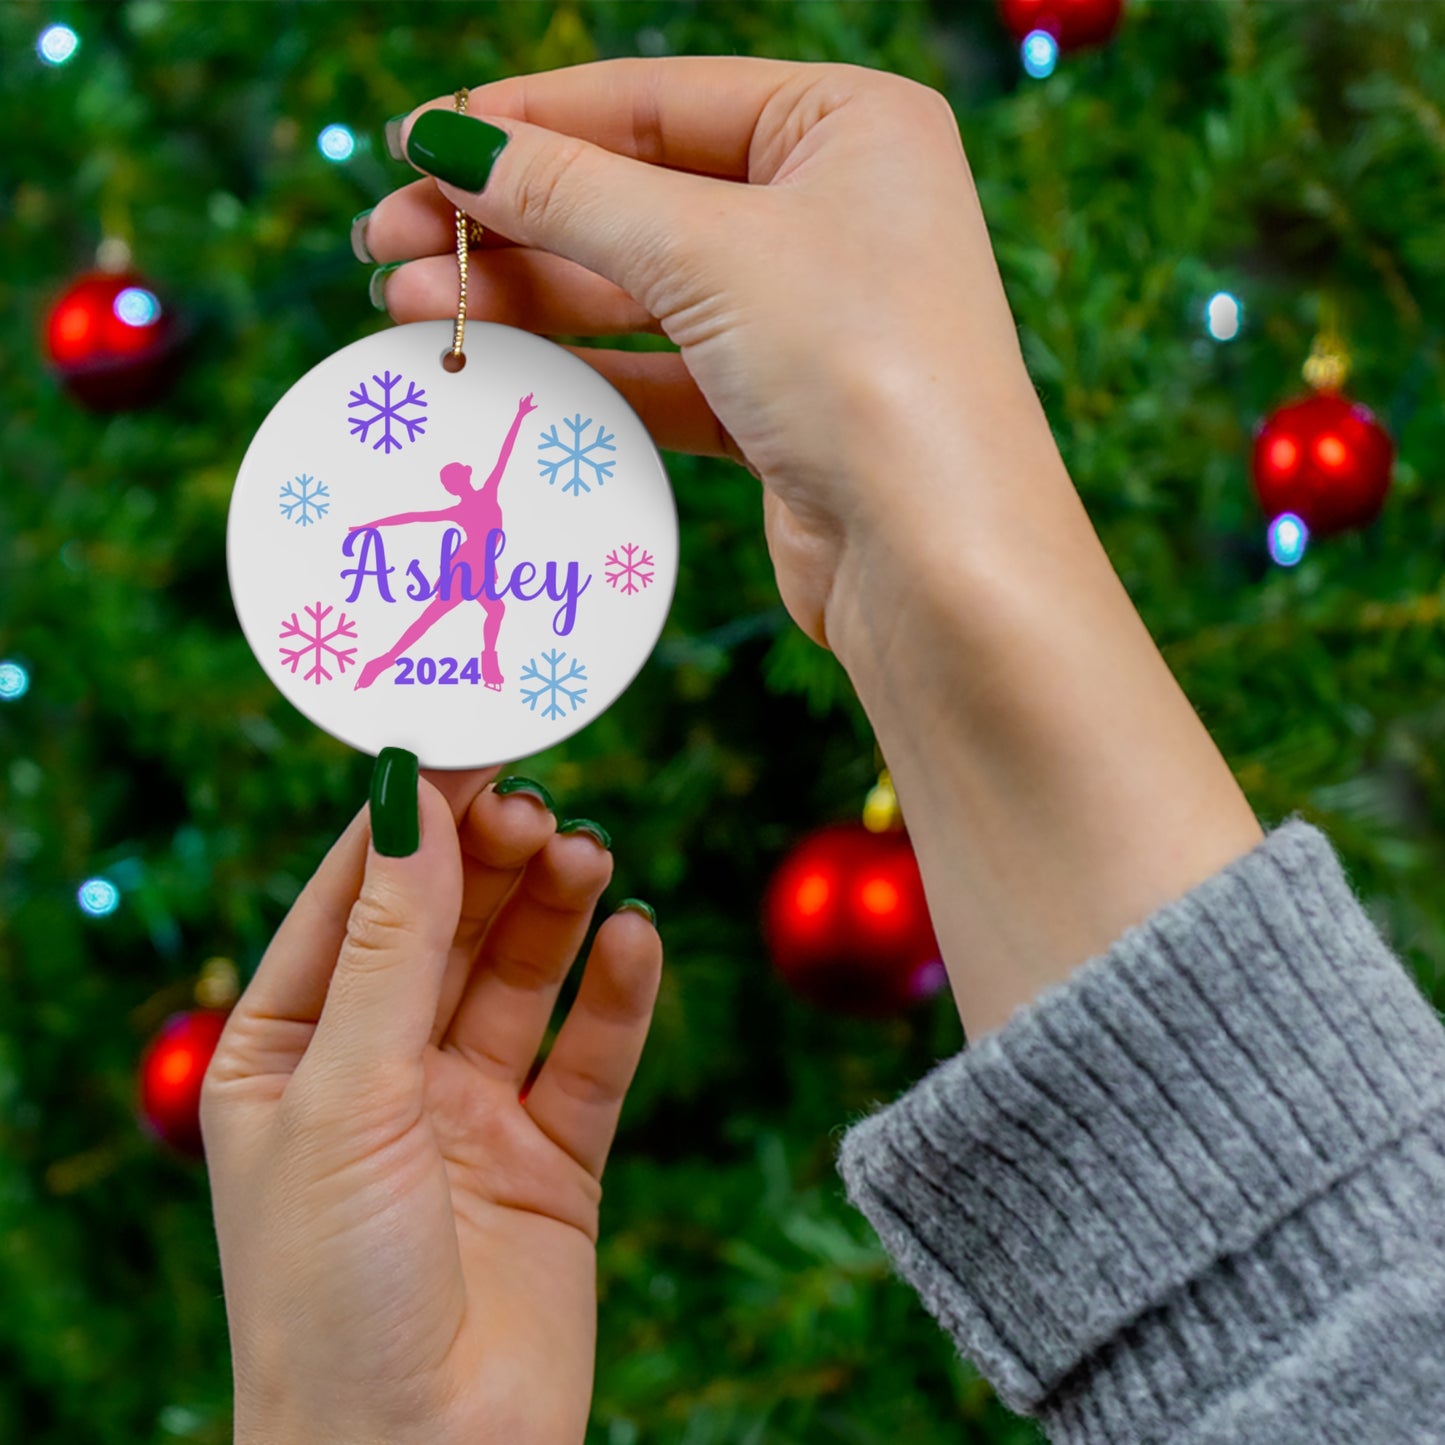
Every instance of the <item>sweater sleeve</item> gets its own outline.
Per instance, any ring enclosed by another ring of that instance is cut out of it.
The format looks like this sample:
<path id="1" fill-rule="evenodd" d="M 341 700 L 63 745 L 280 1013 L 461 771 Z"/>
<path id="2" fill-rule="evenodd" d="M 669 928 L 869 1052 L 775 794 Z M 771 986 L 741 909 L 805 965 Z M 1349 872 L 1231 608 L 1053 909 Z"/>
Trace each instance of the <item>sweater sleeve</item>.
<path id="1" fill-rule="evenodd" d="M 1295 816 L 1234 862 L 1149 918 L 985 1039 L 942 1063 L 900 1099 L 852 1126 L 843 1139 L 838 1163 L 850 1198 L 878 1232 L 897 1269 L 1011 1408 L 1040 1416 L 1059 1445 L 1233 1442 L 1378 1444 L 1445 1440 L 1445 1030 L 1357 901 L 1327 836 Z"/>

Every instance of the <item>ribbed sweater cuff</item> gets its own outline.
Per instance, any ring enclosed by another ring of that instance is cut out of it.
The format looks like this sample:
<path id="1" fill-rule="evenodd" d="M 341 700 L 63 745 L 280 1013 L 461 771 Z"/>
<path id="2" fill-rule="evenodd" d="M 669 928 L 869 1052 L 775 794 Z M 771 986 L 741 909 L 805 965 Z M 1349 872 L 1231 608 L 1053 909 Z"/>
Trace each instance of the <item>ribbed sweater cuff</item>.
<path id="1" fill-rule="evenodd" d="M 1155 1432 L 1130 1414 L 1129 1399 L 1158 1401 L 1207 1384 L 1208 1360 L 1268 1353 L 1240 1346 L 1240 1332 L 1270 1333 L 1272 1309 L 1307 1298 L 1323 1309 L 1331 1292 L 1329 1231 L 1351 1259 L 1372 1258 L 1397 1222 L 1391 1204 L 1373 1202 L 1372 1163 L 1385 1153 L 1440 1160 L 1440 1148 L 1420 1126 L 1445 1103 L 1445 1031 L 1356 900 L 1328 838 L 1294 817 L 1245 855 L 1136 927 L 990 1036 L 943 1063 L 900 1099 L 848 1130 L 838 1160 L 851 1199 L 875 1227 L 900 1272 L 1013 1409 L 1082 1415 L 1099 1406 L 1090 1372 L 1113 1371 L 1114 1428 L 1062 1430 L 1070 1438 L 1144 1439 Z"/>

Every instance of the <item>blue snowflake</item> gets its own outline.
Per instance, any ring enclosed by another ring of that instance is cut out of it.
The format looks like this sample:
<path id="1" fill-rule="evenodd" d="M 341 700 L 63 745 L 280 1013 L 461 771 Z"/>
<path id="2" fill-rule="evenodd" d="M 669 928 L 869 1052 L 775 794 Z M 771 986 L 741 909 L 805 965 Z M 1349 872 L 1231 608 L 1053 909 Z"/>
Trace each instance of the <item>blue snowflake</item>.
<path id="1" fill-rule="evenodd" d="M 584 464 L 593 471 L 593 479 L 599 487 L 612 475 L 616 459 L 590 455 L 595 452 L 615 452 L 615 434 L 608 434 L 601 423 L 597 423 L 597 437 L 583 444 L 583 435 L 592 424 L 592 418 L 583 421 L 579 412 L 572 418 L 563 418 L 562 423 L 571 433 L 570 441 L 560 437 L 556 423 L 543 435 L 538 453 L 558 448 L 563 455 L 555 459 L 539 457 L 541 472 L 552 486 L 570 462 L 572 469 L 572 477 L 563 484 L 563 491 L 578 495 L 585 491 L 590 492 L 591 486 L 581 476 Z"/>
<path id="2" fill-rule="evenodd" d="M 280 493 L 280 509 L 283 516 L 301 526 L 306 526 L 328 513 L 330 502 L 324 499 L 330 495 L 327 486 L 308 475 L 302 474 L 284 484 Z"/>
<path id="3" fill-rule="evenodd" d="M 407 382 L 406 395 L 398 397 L 392 393 L 405 381 L 401 375 L 385 371 L 379 376 L 373 374 L 371 379 L 381 391 L 376 398 L 370 395 L 365 381 L 352 390 L 348 410 L 370 408 L 370 414 L 359 414 L 350 419 L 351 432 L 365 443 L 373 426 L 380 424 L 380 436 L 372 445 L 373 450 L 382 449 L 386 454 L 405 445 L 393 425 L 406 429 L 406 442 L 413 442 L 425 430 L 426 416 L 407 416 L 404 409 L 413 408 L 423 413 L 426 409 L 425 390 L 418 388 L 414 382 Z"/>
<path id="4" fill-rule="evenodd" d="M 542 713 L 545 718 L 558 719 L 564 716 L 561 700 L 569 701 L 573 713 L 585 700 L 586 687 L 578 685 L 586 682 L 585 666 L 573 658 L 566 672 L 560 667 L 567 653 L 554 650 L 540 654 L 541 661 L 546 664 L 546 672 L 539 667 L 537 658 L 531 659 L 524 667 L 521 679 L 521 694 L 528 707 L 535 712 L 538 701 L 546 700 Z M 536 685 L 530 689 L 526 685 L 530 682 Z"/>

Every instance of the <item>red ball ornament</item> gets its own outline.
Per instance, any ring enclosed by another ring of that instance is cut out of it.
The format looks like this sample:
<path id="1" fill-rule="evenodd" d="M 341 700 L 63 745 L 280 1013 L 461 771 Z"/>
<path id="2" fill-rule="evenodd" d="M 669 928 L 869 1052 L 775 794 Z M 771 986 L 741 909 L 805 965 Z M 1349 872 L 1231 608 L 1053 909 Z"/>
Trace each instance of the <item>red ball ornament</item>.
<path id="1" fill-rule="evenodd" d="M 1042 30 L 1054 36 L 1062 52 L 1108 41 L 1116 29 L 1122 13 L 1124 0 L 999 0 L 999 10 L 1002 21 L 1017 41 L 1021 42 L 1034 31 Z"/>
<path id="2" fill-rule="evenodd" d="M 777 972 L 797 994 L 832 1011 L 859 1016 L 897 1014 L 933 995 L 945 984 L 946 976 L 928 912 L 916 859 L 906 834 L 902 830 L 874 833 L 859 824 L 836 824 L 806 837 L 785 859 L 771 881 L 764 904 L 764 930 Z"/>
<path id="3" fill-rule="evenodd" d="M 180 1152 L 198 1158 L 204 1154 L 199 1117 L 201 1085 L 230 1011 L 226 1010 L 203 1009 L 171 1015 L 144 1052 L 139 1068 L 139 1112 L 142 1123 L 150 1132 Z"/>
<path id="4" fill-rule="evenodd" d="M 1289 511 L 1301 517 L 1312 535 L 1321 536 L 1366 526 L 1376 518 L 1388 493 L 1394 450 L 1391 439 L 1369 409 L 1334 392 L 1321 391 L 1279 407 L 1258 427 L 1252 452 L 1252 479 L 1260 505 L 1270 519 Z"/>
<path id="5" fill-rule="evenodd" d="M 179 331 L 175 318 L 146 281 L 135 273 L 99 271 L 80 276 L 56 301 L 44 327 L 47 358 L 71 394 L 88 407 L 102 411 L 136 408 L 156 399 L 173 378 L 179 349 Z"/>

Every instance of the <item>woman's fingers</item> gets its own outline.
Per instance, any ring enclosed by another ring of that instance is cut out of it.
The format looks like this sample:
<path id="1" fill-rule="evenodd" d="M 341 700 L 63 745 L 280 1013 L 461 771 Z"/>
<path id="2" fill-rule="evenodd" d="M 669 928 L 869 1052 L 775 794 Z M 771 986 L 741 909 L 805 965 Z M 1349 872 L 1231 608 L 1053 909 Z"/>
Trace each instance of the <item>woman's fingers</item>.
<path id="1" fill-rule="evenodd" d="M 373 261 L 382 264 L 447 253 L 454 254 L 456 245 L 455 208 L 440 192 L 431 177 L 425 177 L 389 193 L 372 208 L 366 218 L 364 231 L 365 249 Z M 514 242 L 488 229 L 478 250 L 510 247 Z"/>
<path id="2" fill-rule="evenodd" d="M 422 770 L 420 775 L 447 799 L 459 829 L 475 798 L 490 784 L 501 770 L 496 765 L 470 770 Z"/>
<path id="3" fill-rule="evenodd" d="M 501 79 L 470 90 L 468 113 L 514 118 L 565 136 L 576 136 L 608 151 L 662 167 L 733 180 L 758 180 L 754 142 L 767 109 L 791 87 L 806 85 L 820 69 L 780 60 L 734 56 L 686 56 L 651 58 L 619 58 Z M 425 108 L 452 108 L 451 98 L 439 98 Z"/>
<path id="4" fill-rule="evenodd" d="M 463 892 L 460 919 L 447 965 L 431 1039 L 439 1045 L 451 1023 L 489 926 L 531 860 L 546 844 L 556 830 L 556 817 L 539 797 L 522 791 L 501 796 L 488 787 L 476 795 L 458 827 L 463 857 Z"/>
<path id="5" fill-rule="evenodd" d="M 555 834 L 527 866 L 524 875 L 488 930 L 478 962 L 473 966 L 440 1047 L 453 1049 L 485 1072 L 519 1088 L 543 1040 L 562 981 L 582 945 L 596 903 L 612 875 L 613 855 L 587 833 Z"/>
<path id="6" fill-rule="evenodd" d="M 360 891 L 365 870 L 369 836 L 367 809 L 363 807 L 335 842 L 286 915 L 253 976 L 233 1008 L 208 1071 L 207 1082 L 224 1085 L 265 1076 L 289 1077 L 304 1053 L 322 1009 L 338 952 L 346 935 L 348 918 Z"/>
<path id="7" fill-rule="evenodd" d="M 408 856 L 386 856 L 369 847 L 359 896 L 350 911 L 340 949 L 331 953 L 334 966 L 313 1038 L 296 1072 L 298 1084 L 304 1072 L 311 1087 L 322 1079 L 328 1092 L 341 1091 L 359 1099 L 369 1089 L 419 1080 L 422 1057 L 435 1020 L 445 967 L 457 929 L 462 897 L 462 866 L 455 823 L 448 800 L 426 781 L 417 780 L 420 845 Z"/>
<path id="8" fill-rule="evenodd" d="M 662 945 L 655 928 L 641 915 L 630 910 L 613 915 L 599 929 L 575 1000 L 524 1105 L 540 1129 L 599 1180 L 616 1130 L 622 1102 L 640 1061 L 661 979 Z"/>
<path id="9" fill-rule="evenodd" d="M 492 165 L 498 130 L 476 114 L 461 115 L 428 107 L 424 120 L 446 134 L 428 138 L 429 170 L 453 205 L 523 246 L 536 248 L 571 260 L 614 283 L 660 319 L 705 301 L 710 253 L 739 244 L 734 228 L 750 233 L 749 205 L 762 203 L 762 195 L 745 186 L 665 169 L 521 120 L 503 117 L 508 138 Z M 484 187 L 479 191 L 478 164 L 491 165 Z M 405 124 L 408 137 L 419 121 L 416 115 Z M 458 178 L 462 185 L 451 185 L 445 172 Z M 732 225 L 717 224 L 724 213 Z"/>
<path id="10" fill-rule="evenodd" d="M 594 368 L 621 393 L 641 419 L 659 448 L 702 456 L 725 456 L 758 475 L 706 400 L 679 352 L 646 352 L 569 346 L 565 348 Z"/>
<path id="11" fill-rule="evenodd" d="M 472 253 L 468 270 L 468 316 L 546 335 L 612 335 L 662 332 L 659 322 L 618 286 L 566 259 L 527 248 L 509 247 Z M 384 276 L 384 295 L 387 311 L 398 323 L 455 316 L 460 280 L 454 253 L 413 259 Z"/>

